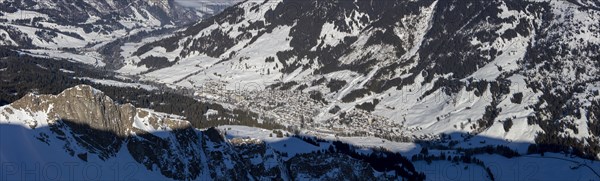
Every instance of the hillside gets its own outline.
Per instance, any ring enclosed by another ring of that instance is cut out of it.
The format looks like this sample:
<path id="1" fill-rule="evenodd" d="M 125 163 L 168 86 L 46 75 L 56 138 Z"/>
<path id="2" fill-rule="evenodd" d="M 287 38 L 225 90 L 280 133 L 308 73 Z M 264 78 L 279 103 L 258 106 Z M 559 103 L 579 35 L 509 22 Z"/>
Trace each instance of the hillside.
<path id="1" fill-rule="evenodd" d="M 423 1 L 248 1 L 227 9 L 222 13 L 178 31 L 171 36 L 122 47 L 126 65 L 117 72 L 138 76 L 145 80 L 194 89 L 201 95 L 223 98 L 216 100 L 223 103 L 247 105 L 248 109 L 270 115 L 281 124 L 329 131 L 344 130 L 339 134 L 372 135 L 403 140 L 438 138 L 440 133 L 461 132 L 518 142 L 566 145 L 561 148 L 537 148 L 533 150 L 568 150 L 570 146 L 576 148 L 577 155 L 599 158 L 597 108 L 599 104 L 598 90 L 599 30 L 597 24 L 599 16 L 592 3 L 571 1 Z M 261 106 L 273 102 L 284 101 L 290 106 L 279 111 L 279 107 Z M 228 99 L 231 94 L 244 98 L 240 101 Z M 291 109 L 297 114 L 285 114 Z"/>

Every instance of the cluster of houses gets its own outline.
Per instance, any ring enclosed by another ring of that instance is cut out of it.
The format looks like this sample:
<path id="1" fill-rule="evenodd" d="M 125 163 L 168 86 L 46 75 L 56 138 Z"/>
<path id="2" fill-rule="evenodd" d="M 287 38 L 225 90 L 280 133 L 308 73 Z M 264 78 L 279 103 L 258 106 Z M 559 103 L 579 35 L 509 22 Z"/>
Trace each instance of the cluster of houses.
<path id="1" fill-rule="evenodd" d="M 200 99 L 211 101 L 224 105 L 229 105 L 254 112 L 259 114 L 262 120 L 276 121 L 276 123 L 296 129 L 308 130 L 346 136 L 374 136 L 392 138 L 403 138 L 409 135 L 410 129 L 405 127 L 401 122 L 388 119 L 384 117 L 375 115 L 367 111 L 356 109 L 346 110 L 335 115 L 338 115 L 322 120 L 313 120 L 320 114 L 329 114 L 325 104 L 319 101 L 312 99 L 309 94 L 298 91 L 280 90 L 275 89 L 253 90 L 248 90 L 244 91 L 225 89 L 225 83 L 215 82 L 209 82 L 196 89 L 195 95 Z"/>

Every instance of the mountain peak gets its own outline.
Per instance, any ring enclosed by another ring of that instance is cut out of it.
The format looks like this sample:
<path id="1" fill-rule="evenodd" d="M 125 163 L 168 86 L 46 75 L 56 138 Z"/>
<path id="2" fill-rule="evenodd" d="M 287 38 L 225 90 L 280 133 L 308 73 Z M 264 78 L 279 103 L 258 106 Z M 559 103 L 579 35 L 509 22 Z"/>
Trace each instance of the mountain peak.
<path id="1" fill-rule="evenodd" d="M 70 95 L 79 95 L 87 97 L 101 97 L 105 96 L 103 92 L 90 86 L 90 85 L 81 84 L 64 90 L 64 91 L 60 94 L 65 96 Z"/>
<path id="2" fill-rule="evenodd" d="M 130 104 L 120 105 L 116 103 L 102 92 L 88 85 L 78 85 L 64 91 L 57 95 L 43 95 L 29 94 L 9 105 L 6 109 L 21 110 L 29 110 L 34 114 L 45 115 L 41 117 L 32 116 L 26 119 L 32 119 L 40 123 L 37 127 L 53 123 L 60 120 L 68 120 L 75 123 L 89 126 L 95 129 L 109 131 L 121 136 L 125 136 L 132 129 L 133 118 L 136 113 L 136 109 Z"/>

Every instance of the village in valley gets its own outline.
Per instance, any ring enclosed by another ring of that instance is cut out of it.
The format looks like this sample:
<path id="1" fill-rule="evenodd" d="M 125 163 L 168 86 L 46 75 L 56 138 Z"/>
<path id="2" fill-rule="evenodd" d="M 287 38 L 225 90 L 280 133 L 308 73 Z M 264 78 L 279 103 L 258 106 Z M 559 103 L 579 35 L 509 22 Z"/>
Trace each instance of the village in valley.
<path id="1" fill-rule="evenodd" d="M 403 126 L 402 120 L 391 120 L 381 116 L 375 115 L 367 111 L 361 109 L 353 108 L 346 110 L 341 110 L 336 106 L 332 106 L 328 110 L 328 105 L 322 102 L 311 98 L 310 93 L 294 90 L 264 89 L 265 90 L 255 89 L 227 89 L 225 83 L 221 82 L 208 82 L 201 86 L 195 87 L 194 97 L 200 100 L 212 102 L 258 113 L 259 117 L 259 122 L 270 121 L 280 125 L 286 126 L 290 129 L 311 132 L 317 134 L 322 133 L 343 136 L 374 136 L 401 141 L 409 141 L 417 137 L 408 137 L 409 133 L 414 131 Z M 335 112 L 330 110 L 338 108 Z"/>

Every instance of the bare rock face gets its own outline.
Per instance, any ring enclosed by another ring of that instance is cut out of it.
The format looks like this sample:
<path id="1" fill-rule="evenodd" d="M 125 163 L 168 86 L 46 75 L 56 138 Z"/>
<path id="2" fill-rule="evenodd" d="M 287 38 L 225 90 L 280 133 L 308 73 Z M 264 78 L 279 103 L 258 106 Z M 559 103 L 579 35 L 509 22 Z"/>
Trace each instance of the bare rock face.
<path id="1" fill-rule="evenodd" d="M 88 126 L 93 129 L 111 132 L 121 137 L 125 137 L 132 128 L 133 119 L 137 112 L 134 106 L 130 104 L 118 105 L 112 99 L 101 92 L 87 85 L 81 85 L 68 89 L 57 95 L 39 95 L 29 94 L 17 101 L 11 104 L 13 108 L 27 110 L 35 112 L 39 111 L 48 113 L 48 122 L 51 123 L 57 120 L 66 120 L 70 122 Z"/>
<path id="2" fill-rule="evenodd" d="M 134 131 L 133 123 L 135 115 L 140 111 L 130 104 L 119 105 L 103 93 L 87 85 L 79 85 L 68 89 L 57 95 L 41 95 L 29 94 L 11 104 L 7 110 L 22 111 L 30 113 L 34 113 L 43 116 L 34 117 L 34 120 L 25 120 L 28 126 L 33 129 L 40 128 L 46 125 L 57 137 L 57 138 L 64 141 L 64 148 L 66 152 L 72 156 L 76 155 L 86 155 L 86 161 L 88 153 L 96 154 L 100 159 L 105 160 L 115 156 L 126 140 Z M 79 153 L 75 150 L 87 150 L 87 153 Z"/>
<path id="3" fill-rule="evenodd" d="M 198 177 L 202 168 L 200 157 L 202 153 L 199 136 L 189 123 L 174 116 L 155 112 L 146 109 L 136 108 L 130 104 L 118 104 L 102 92 L 87 85 L 80 85 L 67 89 L 57 95 L 41 95 L 29 94 L 5 107 L 0 114 L 17 122 L 21 122 L 32 129 L 49 129 L 49 131 L 41 131 L 45 134 L 36 137 L 48 144 L 61 144 L 66 153 L 72 156 L 76 156 L 85 162 L 95 156 L 102 160 L 115 158 L 118 152 L 125 150 L 138 162 L 152 171 L 155 167 L 165 176 L 179 180 L 192 179 Z M 50 141 L 48 134 L 54 135 L 59 141 Z M 17 117 L 12 117 L 17 113 L 22 113 L 29 116 Z"/>
<path id="4" fill-rule="evenodd" d="M 42 112 L 46 113 L 48 118 L 47 122 L 51 124 L 59 120 L 63 120 L 75 124 L 88 126 L 91 129 L 110 132 L 120 137 L 124 137 L 131 136 L 132 133 L 147 133 L 148 130 L 133 127 L 133 124 L 136 118 L 144 121 L 148 128 L 154 130 L 167 129 L 187 129 L 192 127 L 188 122 L 180 120 L 143 109 L 136 108 L 130 104 L 118 104 L 102 92 L 87 85 L 79 85 L 68 89 L 57 95 L 41 95 L 29 94 L 11 104 L 12 108 L 18 110 L 26 110 L 29 112 Z M 7 112 L 12 110 L 7 108 Z"/>
<path id="5" fill-rule="evenodd" d="M 379 178 L 373 174 L 373 169 L 370 165 L 342 154 L 334 153 L 327 153 L 323 154 L 313 153 L 300 155 L 287 161 L 290 172 L 290 177 L 294 180 L 301 180 L 305 177 L 314 178 L 320 178 L 320 180 L 381 180 L 384 178 Z M 316 162 L 313 160 L 318 160 L 321 162 Z"/>
<path id="6" fill-rule="evenodd" d="M 247 166 L 246 170 L 247 170 L 255 176 L 257 180 L 273 180 L 279 178 L 286 180 L 290 180 L 287 169 L 286 165 L 284 164 L 284 160 L 283 156 L 278 153 L 262 141 L 258 139 L 250 138 L 234 138 L 229 140 L 230 144 L 234 147 L 235 151 L 240 155 L 240 162 Z"/>

